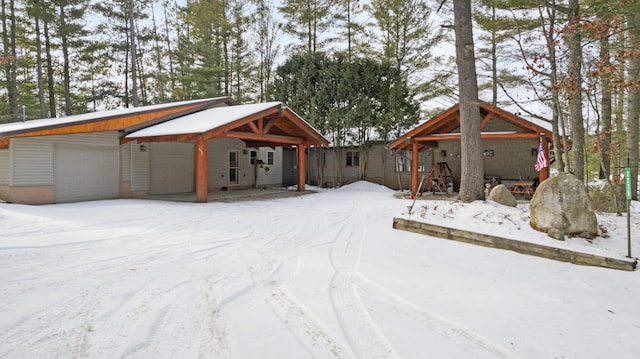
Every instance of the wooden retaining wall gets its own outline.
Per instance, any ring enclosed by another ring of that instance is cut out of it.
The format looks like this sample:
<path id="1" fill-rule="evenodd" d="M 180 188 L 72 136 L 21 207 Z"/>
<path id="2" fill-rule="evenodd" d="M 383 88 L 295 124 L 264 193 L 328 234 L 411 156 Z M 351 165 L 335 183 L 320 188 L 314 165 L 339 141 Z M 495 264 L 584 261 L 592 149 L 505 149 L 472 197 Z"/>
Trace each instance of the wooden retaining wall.
<path id="1" fill-rule="evenodd" d="M 510 250 L 523 254 L 531 255 L 581 265 L 595 266 L 628 271 L 634 271 L 637 263 L 637 259 L 619 259 L 584 253 L 522 241 L 483 234 L 405 219 L 397 217 L 393 219 L 393 228 L 441 238 L 488 247 Z"/>

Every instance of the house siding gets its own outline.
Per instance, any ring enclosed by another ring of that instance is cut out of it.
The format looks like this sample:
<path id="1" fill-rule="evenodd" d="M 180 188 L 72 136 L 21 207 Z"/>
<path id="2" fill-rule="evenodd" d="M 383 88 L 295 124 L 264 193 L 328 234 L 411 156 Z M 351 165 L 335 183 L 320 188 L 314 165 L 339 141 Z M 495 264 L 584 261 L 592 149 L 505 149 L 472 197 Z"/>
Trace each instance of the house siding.
<path id="1" fill-rule="evenodd" d="M 149 191 L 150 169 L 150 148 L 147 143 L 144 147 L 140 147 L 143 146 L 133 142 L 131 144 L 131 152 L 130 189 L 132 192 L 145 191 Z M 146 151 L 142 151 L 140 148 L 146 148 Z"/>
<path id="2" fill-rule="evenodd" d="M 8 185 L 9 183 L 9 158 L 10 154 L 8 149 L 4 149 L 0 150 L 0 185 Z"/>
<path id="3" fill-rule="evenodd" d="M 182 142 L 163 142 L 159 143 L 150 143 L 150 169 L 151 173 L 150 180 L 150 194 L 188 193 L 194 191 L 194 144 Z"/>
<path id="4" fill-rule="evenodd" d="M 52 185 L 54 181 L 53 143 L 49 142 L 45 142 L 38 138 L 13 139 L 10 144 L 10 171 L 9 186 L 16 186 Z"/>

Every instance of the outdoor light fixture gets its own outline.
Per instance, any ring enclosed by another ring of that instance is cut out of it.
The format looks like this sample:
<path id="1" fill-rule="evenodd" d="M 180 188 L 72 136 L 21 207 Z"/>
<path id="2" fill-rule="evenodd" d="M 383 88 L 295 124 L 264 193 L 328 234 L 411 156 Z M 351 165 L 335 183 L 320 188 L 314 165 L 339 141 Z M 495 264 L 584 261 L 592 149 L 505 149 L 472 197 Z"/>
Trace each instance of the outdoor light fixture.
<path id="1" fill-rule="evenodd" d="M 146 152 L 147 150 L 147 146 L 143 144 L 142 146 L 141 144 L 139 148 L 140 152 Z"/>
<path id="2" fill-rule="evenodd" d="M 447 155 L 447 154 L 446 150 L 441 150 L 440 154 L 441 154 L 442 157 L 446 157 Z"/>

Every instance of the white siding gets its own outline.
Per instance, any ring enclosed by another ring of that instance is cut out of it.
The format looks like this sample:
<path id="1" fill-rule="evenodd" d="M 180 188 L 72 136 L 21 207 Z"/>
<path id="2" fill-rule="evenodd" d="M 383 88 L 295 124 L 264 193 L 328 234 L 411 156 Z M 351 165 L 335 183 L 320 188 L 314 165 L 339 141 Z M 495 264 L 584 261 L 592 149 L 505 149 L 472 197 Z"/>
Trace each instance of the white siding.
<path id="1" fill-rule="evenodd" d="M 229 150 L 238 150 L 240 154 L 240 162 L 239 185 L 247 186 L 253 184 L 253 172 L 248 152 L 250 149 L 247 150 L 247 154 L 244 154 L 245 145 L 242 141 L 235 139 L 216 139 L 214 140 L 209 140 L 207 144 L 208 187 L 216 189 L 229 186 L 228 173 Z"/>
<path id="2" fill-rule="evenodd" d="M 141 144 L 131 143 L 131 191 L 144 191 L 149 190 L 150 162 L 149 150 L 149 144 Z M 147 150 L 142 151 L 143 148 Z"/>
<path id="3" fill-rule="evenodd" d="M 257 186 L 281 185 L 282 181 L 283 162 L 282 159 L 282 147 L 270 148 L 263 148 L 258 148 L 258 153 L 257 158 L 265 163 L 261 166 L 263 167 L 258 166 L 257 171 Z M 273 152 L 273 164 L 268 164 L 267 161 L 269 152 Z M 267 172 L 266 168 L 270 169 Z"/>
<path id="4" fill-rule="evenodd" d="M 117 146 L 119 143 L 119 134 L 115 131 L 110 132 L 88 133 L 81 134 L 59 135 L 12 139 L 10 145 L 10 172 L 9 185 L 14 186 L 43 185 L 50 185 L 54 183 L 54 154 L 53 149 L 55 144 L 62 144 L 84 146 Z"/>
<path id="5" fill-rule="evenodd" d="M 131 180 L 131 157 L 132 147 L 131 143 L 128 143 L 120 146 L 120 160 L 121 176 L 121 180 L 127 182 Z"/>
<path id="6" fill-rule="evenodd" d="M 10 153 L 11 173 L 8 185 L 15 186 L 46 185 L 53 185 L 53 144 L 33 141 L 28 141 L 31 139 L 16 139 L 11 141 L 10 148 Z"/>
<path id="7" fill-rule="evenodd" d="M 8 185 L 9 183 L 9 150 L 7 149 L 3 149 L 1 150 L 0 151 L 0 185 Z"/>
<path id="8" fill-rule="evenodd" d="M 164 142 L 162 143 L 151 143 L 151 161 L 150 194 L 183 193 L 194 191 L 194 145 L 191 143 Z"/>

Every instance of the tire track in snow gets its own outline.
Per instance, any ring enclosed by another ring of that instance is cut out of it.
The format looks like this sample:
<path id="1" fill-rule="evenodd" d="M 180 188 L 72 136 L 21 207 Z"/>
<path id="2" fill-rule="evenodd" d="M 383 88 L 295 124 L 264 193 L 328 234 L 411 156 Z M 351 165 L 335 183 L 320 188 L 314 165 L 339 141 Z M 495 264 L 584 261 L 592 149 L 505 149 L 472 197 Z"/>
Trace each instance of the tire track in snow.
<path id="1" fill-rule="evenodd" d="M 446 319 L 436 314 L 428 312 L 415 304 L 375 283 L 363 275 L 359 274 L 356 279 L 357 285 L 361 289 L 368 294 L 392 308 L 397 312 L 412 320 L 420 322 L 431 329 L 431 335 L 443 336 L 448 342 L 462 348 L 467 348 L 469 353 L 474 353 L 474 358 L 477 354 L 479 349 L 483 350 L 485 354 L 491 357 L 510 359 L 520 358 L 519 357 L 484 337 L 476 333 L 471 330 Z"/>
<path id="2" fill-rule="evenodd" d="M 391 345 L 369 315 L 358 294 L 355 280 L 359 263 L 363 241 L 364 229 L 367 224 L 366 218 L 358 214 L 356 207 L 345 213 L 351 219 L 343 223 L 335 238 L 335 244 L 330 248 L 329 253 L 331 264 L 335 272 L 330 284 L 329 291 L 336 315 L 353 351 L 358 358 L 394 358 L 399 357 Z"/>
<path id="3" fill-rule="evenodd" d="M 272 295 L 267 301 L 271 309 L 280 319 L 290 332 L 307 351 L 309 354 L 318 359 L 340 358 L 353 358 L 353 353 L 342 348 L 337 342 L 333 333 L 307 308 L 294 297 L 286 288 L 283 287 L 272 293 Z"/>

